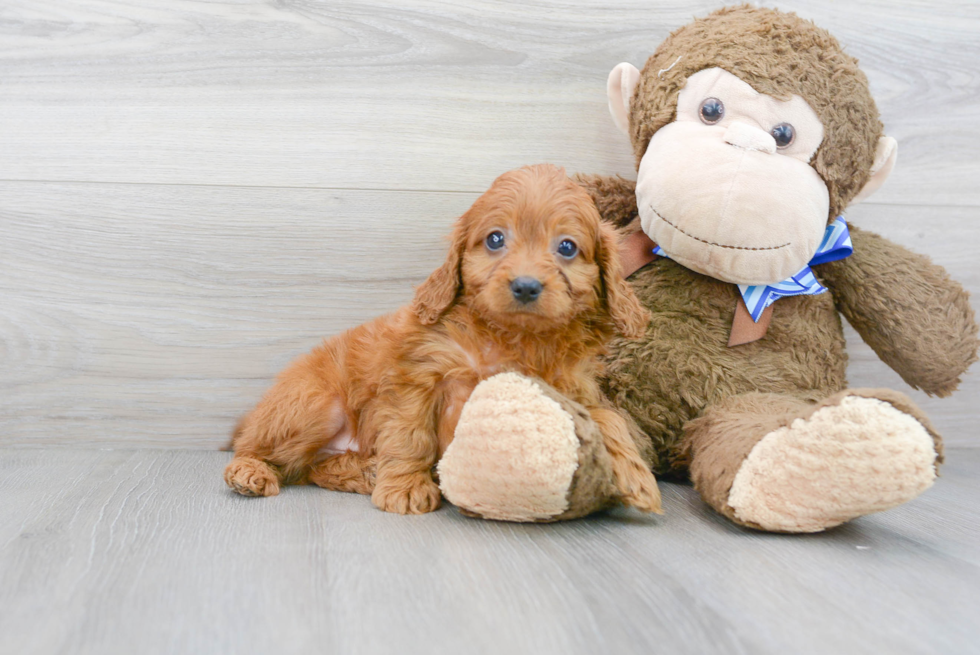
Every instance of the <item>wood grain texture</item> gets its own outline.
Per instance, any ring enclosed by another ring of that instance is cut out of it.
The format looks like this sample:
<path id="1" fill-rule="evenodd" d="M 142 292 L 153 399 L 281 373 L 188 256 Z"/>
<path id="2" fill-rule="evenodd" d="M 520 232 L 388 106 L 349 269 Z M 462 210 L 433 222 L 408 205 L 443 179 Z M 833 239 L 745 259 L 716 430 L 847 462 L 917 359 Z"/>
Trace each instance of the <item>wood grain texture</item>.
<path id="1" fill-rule="evenodd" d="M 0 260 L 5 261 L 5 275 L 0 278 L 3 374 L 0 380 L 0 443 L 95 445 L 132 442 L 162 446 L 218 447 L 226 443 L 233 424 L 259 397 L 280 368 L 321 340 L 408 302 L 414 285 L 422 281 L 444 256 L 448 225 L 476 198 L 474 194 L 171 186 L 0 183 Z"/>
<path id="2" fill-rule="evenodd" d="M 652 4 L 644 0 L 552 2 L 272 2 L 268 1 L 8 1 L 0 4 L 0 444 L 217 447 L 285 363 L 324 337 L 399 306 L 441 258 L 447 225 L 502 171 L 528 163 L 551 160 L 573 171 L 632 174 L 632 155 L 608 116 L 604 94 L 605 74 L 620 60 L 640 64 L 670 31 L 719 5 L 699 0 Z M 869 0 L 857 3 L 779 2 L 828 28 L 863 62 L 888 129 L 900 142 L 899 168 L 873 202 L 850 212 L 851 220 L 934 257 L 974 293 L 980 292 L 980 169 L 975 154 L 980 148 L 980 7 L 977 3 Z M 953 445 L 980 445 L 977 373 L 971 371 L 958 395 L 942 401 L 915 394 Z M 852 384 L 908 389 L 851 331 Z"/>
<path id="3" fill-rule="evenodd" d="M 824 534 L 789 536 L 749 532 L 712 513 L 688 486 L 663 484 L 666 515 L 653 519 L 626 510 L 556 525 L 519 525 L 464 518 L 451 507 L 420 517 L 389 516 L 373 508 L 367 497 L 293 486 L 272 499 L 246 499 L 230 492 L 219 478 L 227 454 L 183 451 L 104 451 L 0 449 L 0 651 L 7 653 L 391 653 L 755 653 L 971 653 L 980 639 L 980 531 L 978 523 L 980 449 L 951 450 L 944 476 L 918 500 L 884 514 L 866 517 Z"/>
<path id="4" fill-rule="evenodd" d="M 142 445 L 211 448 L 223 446 L 235 421 L 254 404 L 284 364 L 322 339 L 408 302 L 414 286 L 441 262 L 450 223 L 477 195 L 458 193 L 59 183 L 0 183 L 0 257 L 6 269 L 0 280 L 3 371 L 0 381 L 0 444 Z M 980 273 L 974 246 L 980 242 L 980 210 L 972 208 L 926 208 L 868 204 L 855 207 L 850 220 L 931 256 L 975 294 L 980 294 Z M 850 377 L 854 386 L 888 386 L 912 393 L 953 445 L 980 445 L 975 427 L 980 378 L 970 370 L 960 391 L 950 399 L 932 399 L 911 390 L 850 330 Z"/>
<path id="5" fill-rule="evenodd" d="M 722 4 L 703 0 L 651 4 L 645 0 L 557 2 L 412 2 L 322 1 L 250 2 L 156 1 L 140 3 L 8 0 L 0 11 L 0 179 L 297 186 L 480 191 L 501 171 L 537 161 L 555 161 L 574 169 L 606 174 L 633 170 L 628 145 L 608 117 L 604 90 L 607 72 L 620 60 L 641 64 L 668 32 Z M 889 132 L 901 143 L 901 163 L 880 201 L 927 204 L 980 205 L 975 152 L 979 151 L 980 5 L 970 2 L 916 0 L 899 4 L 884 0 L 832 4 L 813 0 L 777 3 L 817 22 L 837 35 L 867 71 Z"/>

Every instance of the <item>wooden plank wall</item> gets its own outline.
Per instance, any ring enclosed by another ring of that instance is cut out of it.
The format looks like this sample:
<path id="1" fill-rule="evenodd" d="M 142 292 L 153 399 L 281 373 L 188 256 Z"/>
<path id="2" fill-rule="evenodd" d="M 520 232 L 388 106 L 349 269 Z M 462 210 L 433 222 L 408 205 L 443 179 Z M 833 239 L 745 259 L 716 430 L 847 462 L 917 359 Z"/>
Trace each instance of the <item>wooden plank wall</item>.
<path id="1" fill-rule="evenodd" d="M 706 1 L 592 0 L 523 2 L 160 0 L 5 0 L 0 6 L 0 444 L 213 448 L 223 444 L 236 418 L 255 402 L 279 368 L 323 337 L 399 306 L 441 258 L 446 227 L 502 170 L 548 160 L 573 171 L 633 174 L 630 149 L 607 115 L 604 87 L 608 70 L 621 60 L 640 65 L 668 32 L 720 5 Z M 888 129 L 901 145 L 898 168 L 882 192 L 849 213 L 850 220 L 932 256 L 975 293 L 980 292 L 980 93 L 980 5 L 952 0 L 829 2 L 800 0 L 778 3 L 829 28 L 864 65 Z M 980 446 L 980 380 L 973 370 L 956 397 L 940 401 L 915 393 L 952 444 Z M 851 332 L 852 382 L 908 388 Z"/>

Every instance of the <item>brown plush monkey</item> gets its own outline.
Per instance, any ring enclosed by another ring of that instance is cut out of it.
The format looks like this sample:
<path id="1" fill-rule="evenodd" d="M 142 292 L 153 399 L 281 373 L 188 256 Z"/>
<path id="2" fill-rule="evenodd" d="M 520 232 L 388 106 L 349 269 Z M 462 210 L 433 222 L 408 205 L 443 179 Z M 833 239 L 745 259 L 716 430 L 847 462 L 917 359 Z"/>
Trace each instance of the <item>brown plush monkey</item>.
<path id="1" fill-rule="evenodd" d="M 912 386 L 942 397 L 951 393 L 977 354 L 977 327 L 965 290 L 929 259 L 837 219 L 848 206 L 878 189 L 894 165 L 898 145 L 885 135 L 864 74 L 828 32 L 794 15 L 747 6 L 723 9 L 673 32 L 641 70 L 622 63 L 608 77 L 609 104 L 615 122 L 631 139 L 638 166 L 637 183 L 617 178 L 581 177 L 604 217 L 634 234 L 625 248 L 637 259 L 630 281 L 653 317 L 645 340 L 615 342 L 608 363 L 606 389 L 613 402 L 630 413 L 651 440 L 646 445 L 654 472 L 689 476 L 706 502 L 738 524 L 771 531 L 814 532 L 906 502 L 931 486 L 942 458 L 942 443 L 927 417 L 904 395 L 887 389 L 847 389 L 845 356 L 841 313 L 878 355 Z M 461 424 L 466 444 L 490 433 L 492 427 Z M 519 481 L 490 476 L 487 487 L 520 489 Z M 481 462 L 449 460 L 456 481 L 467 474 L 460 465 L 482 467 Z M 580 458 L 579 477 L 589 477 L 589 465 Z"/>

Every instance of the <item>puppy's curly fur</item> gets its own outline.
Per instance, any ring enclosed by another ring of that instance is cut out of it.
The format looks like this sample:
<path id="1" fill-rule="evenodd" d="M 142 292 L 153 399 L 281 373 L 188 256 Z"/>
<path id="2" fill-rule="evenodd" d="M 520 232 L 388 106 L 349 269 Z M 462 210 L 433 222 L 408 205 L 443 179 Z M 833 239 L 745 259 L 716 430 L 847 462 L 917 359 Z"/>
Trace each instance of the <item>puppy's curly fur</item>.
<path id="1" fill-rule="evenodd" d="M 604 344 L 616 330 L 628 337 L 642 336 L 649 318 L 620 274 L 616 232 L 602 221 L 589 195 L 553 165 L 525 167 L 502 175 L 455 224 L 448 260 L 417 289 L 412 305 L 331 338 L 287 368 L 256 408 L 240 422 L 233 441 L 235 456 L 224 473 L 227 484 L 243 495 L 276 495 L 281 484 L 311 482 L 326 488 L 372 494 L 372 501 L 384 511 L 422 514 L 440 506 L 440 493 L 431 473 L 434 465 L 451 440 L 463 405 L 480 380 L 502 371 L 514 371 L 544 380 L 562 393 L 589 408 L 616 463 L 614 469 L 623 502 L 646 510 L 659 511 L 659 495 L 653 475 L 638 453 L 626 419 L 605 401 L 597 381 Z M 538 280 L 541 289 L 535 298 L 522 297 L 512 286 L 517 277 Z M 353 443 L 351 451 L 325 456 L 324 448 L 336 441 Z"/>

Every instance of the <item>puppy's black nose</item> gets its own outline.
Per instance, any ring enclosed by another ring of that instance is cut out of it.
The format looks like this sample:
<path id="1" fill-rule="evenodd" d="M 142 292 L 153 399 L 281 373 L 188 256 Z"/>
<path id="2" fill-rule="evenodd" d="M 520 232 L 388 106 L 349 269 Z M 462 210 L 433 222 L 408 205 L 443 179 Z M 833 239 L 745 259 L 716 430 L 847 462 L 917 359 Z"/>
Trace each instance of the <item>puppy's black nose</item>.
<path id="1" fill-rule="evenodd" d="M 517 278 L 511 282 L 510 287 L 516 300 L 522 303 L 529 303 L 535 301 L 539 296 L 542 290 L 542 285 L 540 281 L 534 278 L 523 276 Z"/>

